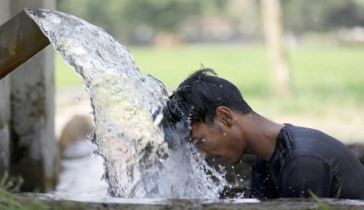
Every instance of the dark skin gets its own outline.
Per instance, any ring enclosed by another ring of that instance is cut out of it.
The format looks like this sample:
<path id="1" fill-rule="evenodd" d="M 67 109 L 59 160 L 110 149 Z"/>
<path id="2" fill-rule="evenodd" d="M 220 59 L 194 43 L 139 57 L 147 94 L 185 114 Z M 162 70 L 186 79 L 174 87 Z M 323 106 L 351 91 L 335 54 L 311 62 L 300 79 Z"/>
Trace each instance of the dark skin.
<path id="1" fill-rule="evenodd" d="M 265 118 L 254 112 L 249 113 L 242 115 L 224 106 L 220 106 L 216 108 L 213 126 L 203 123 L 193 123 L 190 136 L 192 140 L 196 142 L 199 151 L 203 157 L 216 163 L 225 163 L 230 165 L 234 165 L 238 163 L 244 153 L 256 155 L 269 162 L 275 148 L 277 136 L 284 125 L 273 122 Z"/>

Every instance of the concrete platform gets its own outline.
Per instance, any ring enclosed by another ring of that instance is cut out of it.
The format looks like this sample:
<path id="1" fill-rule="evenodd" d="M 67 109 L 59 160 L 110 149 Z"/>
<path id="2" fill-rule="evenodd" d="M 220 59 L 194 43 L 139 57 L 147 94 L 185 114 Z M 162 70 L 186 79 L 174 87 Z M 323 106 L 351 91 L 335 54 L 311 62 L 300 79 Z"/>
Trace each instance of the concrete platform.
<path id="1" fill-rule="evenodd" d="M 40 203 L 45 205 L 56 206 L 60 209 L 96 209 L 100 210 L 121 209 L 150 209 L 154 210 L 161 209 L 283 209 L 281 210 L 290 209 L 338 209 L 350 209 L 355 210 L 364 208 L 364 201 L 354 200 L 323 199 L 321 204 L 313 199 L 305 199 L 301 198 L 293 199 L 285 199 L 263 200 L 252 199 L 216 200 L 184 199 L 133 199 L 111 198 L 88 197 L 74 196 L 64 196 L 48 194 L 37 194 Z M 17 200 L 23 200 L 30 194 L 17 194 L 15 196 Z"/>

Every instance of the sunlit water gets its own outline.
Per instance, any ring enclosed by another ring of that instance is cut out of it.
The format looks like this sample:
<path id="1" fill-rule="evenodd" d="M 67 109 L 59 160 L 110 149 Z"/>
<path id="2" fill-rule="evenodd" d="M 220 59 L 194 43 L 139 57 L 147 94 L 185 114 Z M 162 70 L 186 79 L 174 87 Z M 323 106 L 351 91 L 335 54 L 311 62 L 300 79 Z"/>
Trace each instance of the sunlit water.
<path id="1" fill-rule="evenodd" d="M 178 130 L 167 127 L 163 120 L 163 109 L 168 99 L 167 91 L 162 83 L 151 76 L 142 75 L 129 51 L 101 29 L 73 16 L 55 11 L 37 10 L 28 12 L 44 33 L 50 40 L 54 48 L 61 56 L 83 79 L 84 88 L 88 91 L 93 109 L 92 115 L 94 119 L 95 129 L 90 141 L 97 146 L 96 155 L 103 157 L 105 173 L 104 178 L 108 185 L 108 195 L 115 197 L 132 198 L 206 198 L 213 199 L 218 197 L 218 192 L 227 184 L 224 178 L 224 169 L 217 171 L 209 166 L 197 155 L 193 155 L 193 148 L 184 139 L 183 131 L 189 130 L 185 125 L 179 125 Z M 209 172 L 214 175 L 214 181 L 211 176 L 205 172 Z"/>

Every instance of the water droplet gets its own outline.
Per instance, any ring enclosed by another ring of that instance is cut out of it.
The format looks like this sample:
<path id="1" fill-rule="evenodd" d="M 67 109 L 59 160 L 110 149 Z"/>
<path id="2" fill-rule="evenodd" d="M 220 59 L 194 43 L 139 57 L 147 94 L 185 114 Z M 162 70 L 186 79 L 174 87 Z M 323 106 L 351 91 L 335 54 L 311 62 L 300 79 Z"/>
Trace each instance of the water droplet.
<path id="1" fill-rule="evenodd" d="M 93 151 L 91 155 L 91 157 L 95 157 L 99 155 L 99 152 L 97 151 Z"/>
<path id="2" fill-rule="evenodd" d="M 222 87 L 222 85 L 219 86 Z"/>

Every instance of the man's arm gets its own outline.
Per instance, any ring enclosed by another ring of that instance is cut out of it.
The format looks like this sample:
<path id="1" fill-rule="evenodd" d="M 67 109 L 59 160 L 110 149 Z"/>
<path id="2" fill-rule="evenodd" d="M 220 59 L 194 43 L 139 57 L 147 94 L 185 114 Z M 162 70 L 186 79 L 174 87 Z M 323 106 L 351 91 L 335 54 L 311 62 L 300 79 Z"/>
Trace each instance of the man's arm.
<path id="1" fill-rule="evenodd" d="M 281 170 L 280 181 L 279 185 L 281 190 L 281 197 L 311 197 L 309 190 L 319 197 L 330 197 L 331 186 L 333 177 L 332 169 L 327 163 L 320 159 L 316 157 L 310 156 L 298 156 L 294 158 L 287 161 Z"/>
<path id="2" fill-rule="evenodd" d="M 250 198 L 278 198 L 280 194 L 279 191 L 278 186 L 274 181 L 271 174 L 266 162 L 261 158 L 257 156 L 254 156 L 253 158 L 251 170 L 251 176 L 249 186 L 245 197 Z"/>

